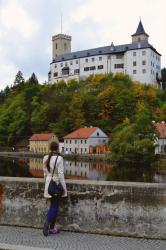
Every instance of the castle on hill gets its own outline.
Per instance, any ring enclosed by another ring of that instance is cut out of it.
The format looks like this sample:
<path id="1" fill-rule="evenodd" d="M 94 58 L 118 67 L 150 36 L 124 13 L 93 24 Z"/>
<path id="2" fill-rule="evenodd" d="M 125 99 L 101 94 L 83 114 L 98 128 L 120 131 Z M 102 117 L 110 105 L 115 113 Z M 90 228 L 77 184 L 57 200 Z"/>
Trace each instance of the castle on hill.
<path id="1" fill-rule="evenodd" d="M 85 78 L 92 74 L 104 74 L 122 72 L 127 75 L 129 75 L 132 79 L 140 82 L 146 84 L 156 84 L 161 77 L 161 55 L 149 42 L 149 36 L 146 32 L 140 19 L 136 32 L 132 36 L 132 42 L 128 44 L 116 45 L 112 42 L 111 45 L 97 48 L 79 51 L 75 52 L 71 52 L 71 43 L 72 37 L 68 35 L 63 34 L 59 34 L 52 37 L 52 61 L 50 64 L 50 71 L 48 74 L 48 83 L 58 83 L 58 81 L 63 80 L 77 79 L 77 80 Z"/>

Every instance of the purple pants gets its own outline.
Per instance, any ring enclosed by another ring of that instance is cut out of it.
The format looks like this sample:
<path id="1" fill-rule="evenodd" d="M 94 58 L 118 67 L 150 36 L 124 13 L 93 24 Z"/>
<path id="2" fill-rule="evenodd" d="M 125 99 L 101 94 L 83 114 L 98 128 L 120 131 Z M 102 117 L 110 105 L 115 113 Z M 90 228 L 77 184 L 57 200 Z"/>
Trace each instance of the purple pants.
<path id="1" fill-rule="evenodd" d="M 47 221 L 50 226 L 50 229 L 53 229 L 55 225 L 57 215 L 58 209 L 58 201 L 57 197 L 52 197 L 50 200 L 50 206 L 49 210 L 47 214 Z"/>

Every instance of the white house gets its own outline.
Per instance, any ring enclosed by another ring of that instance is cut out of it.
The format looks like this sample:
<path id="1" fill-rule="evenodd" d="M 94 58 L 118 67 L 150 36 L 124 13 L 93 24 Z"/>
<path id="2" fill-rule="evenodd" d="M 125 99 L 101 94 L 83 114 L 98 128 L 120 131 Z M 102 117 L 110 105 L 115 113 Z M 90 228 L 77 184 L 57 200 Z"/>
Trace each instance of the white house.
<path id="1" fill-rule="evenodd" d="M 85 154 L 89 153 L 89 150 L 91 146 L 103 145 L 107 143 L 109 139 L 108 137 L 100 128 L 96 127 L 83 127 L 85 128 L 81 128 L 69 134 L 64 137 L 64 152 L 67 154 L 73 154 L 71 153 L 80 154 Z"/>
<path id="2" fill-rule="evenodd" d="M 140 20 L 138 27 L 136 31 L 132 36 L 132 42 L 128 44 L 118 45 L 111 44 L 107 46 L 75 52 L 71 52 L 71 36 L 60 34 L 53 36 L 52 41 L 52 61 L 50 65 L 50 71 L 48 74 L 48 83 L 56 83 L 61 80 L 77 79 L 77 80 L 85 78 L 92 74 L 99 74 L 123 72 L 123 73 L 128 75 L 134 80 L 147 84 L 156 84 L 159 80 L 161 76 L 161 62 L 160 58 L 161 56 L 154 47 L 148 42 L 149 36 L 145 31 L 141 21 Z"/>
<path id="3" fill-rule="evenodd" d="M 155 154 L 166 154 L 166 124 L 163 120 L 161 123 L 156 123 L 156 128 L 158 135 L 157 139 L 156 144 L 157 145 L 155 149 Z"/>

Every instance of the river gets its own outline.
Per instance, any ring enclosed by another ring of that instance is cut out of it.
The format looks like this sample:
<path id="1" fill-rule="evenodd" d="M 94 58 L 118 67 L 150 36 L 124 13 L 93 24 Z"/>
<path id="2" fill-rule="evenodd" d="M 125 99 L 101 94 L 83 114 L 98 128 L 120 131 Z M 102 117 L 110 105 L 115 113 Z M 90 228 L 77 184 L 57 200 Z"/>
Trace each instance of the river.
<path id="1" fill-rule="evenodd" d="M 144 167 L 130 168 L 124 167 L 118 168 L 120 167 L 114 167 L 110 164 L 101 162 L 95 163 L 92 161 L 89 162 L 67 161 L 65 159 L 64 164 L 65 179 L 88 180 L 95 180 L 102 181 L 100 180 L 120 181 L 143 182 L 153 182 L 166 183 L 166 171 L 155 167 L 151 168 Z M 42 164 L 42 158 L 20 158 L 4 157 L 0 157 L 0 176 L 21 177 L 30 177 L 41 178 L 43 177 Z"/>

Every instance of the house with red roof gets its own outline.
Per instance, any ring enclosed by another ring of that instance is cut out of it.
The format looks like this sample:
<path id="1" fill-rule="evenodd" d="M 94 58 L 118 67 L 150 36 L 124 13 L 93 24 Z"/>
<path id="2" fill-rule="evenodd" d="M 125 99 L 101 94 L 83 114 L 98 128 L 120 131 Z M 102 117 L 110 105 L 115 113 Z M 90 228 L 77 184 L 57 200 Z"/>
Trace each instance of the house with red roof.
<path id="1" fill-rule="evenodd" d="M 155 149 L 155 154 L 166 154 L 166 122 L 163 121 L 159 123 L 156 123 L 156 132 L 157 136 L 156 145 L 157 145 Z"/>
<path id="2" fill-rule="evenodd" d="M 85 154 L 90 153 L 90 148 L 93 148 L 99 145 L 103 145 L 107 143 L 108 143 L 109 138 L 108 137 L 100 128 L 90 126 L 92 127 L 86 127 L 78 129 L 69 134 L 64 137 L 64 152 L 67 154 L 73 154 L 71 153 L 78 154 Z"/>
<path id="3" fill-rule="evenodd" d="M 48 153 L 49 151 L 49 146 L 52 141 L 57 141 L 58 143 L 58 138 L 54 135 L 56 134 L 50 133 L 43 133 L 39 134 L 33 134 L 29 140 L 29 148 L 31 152 L 40 153 Z"/>

